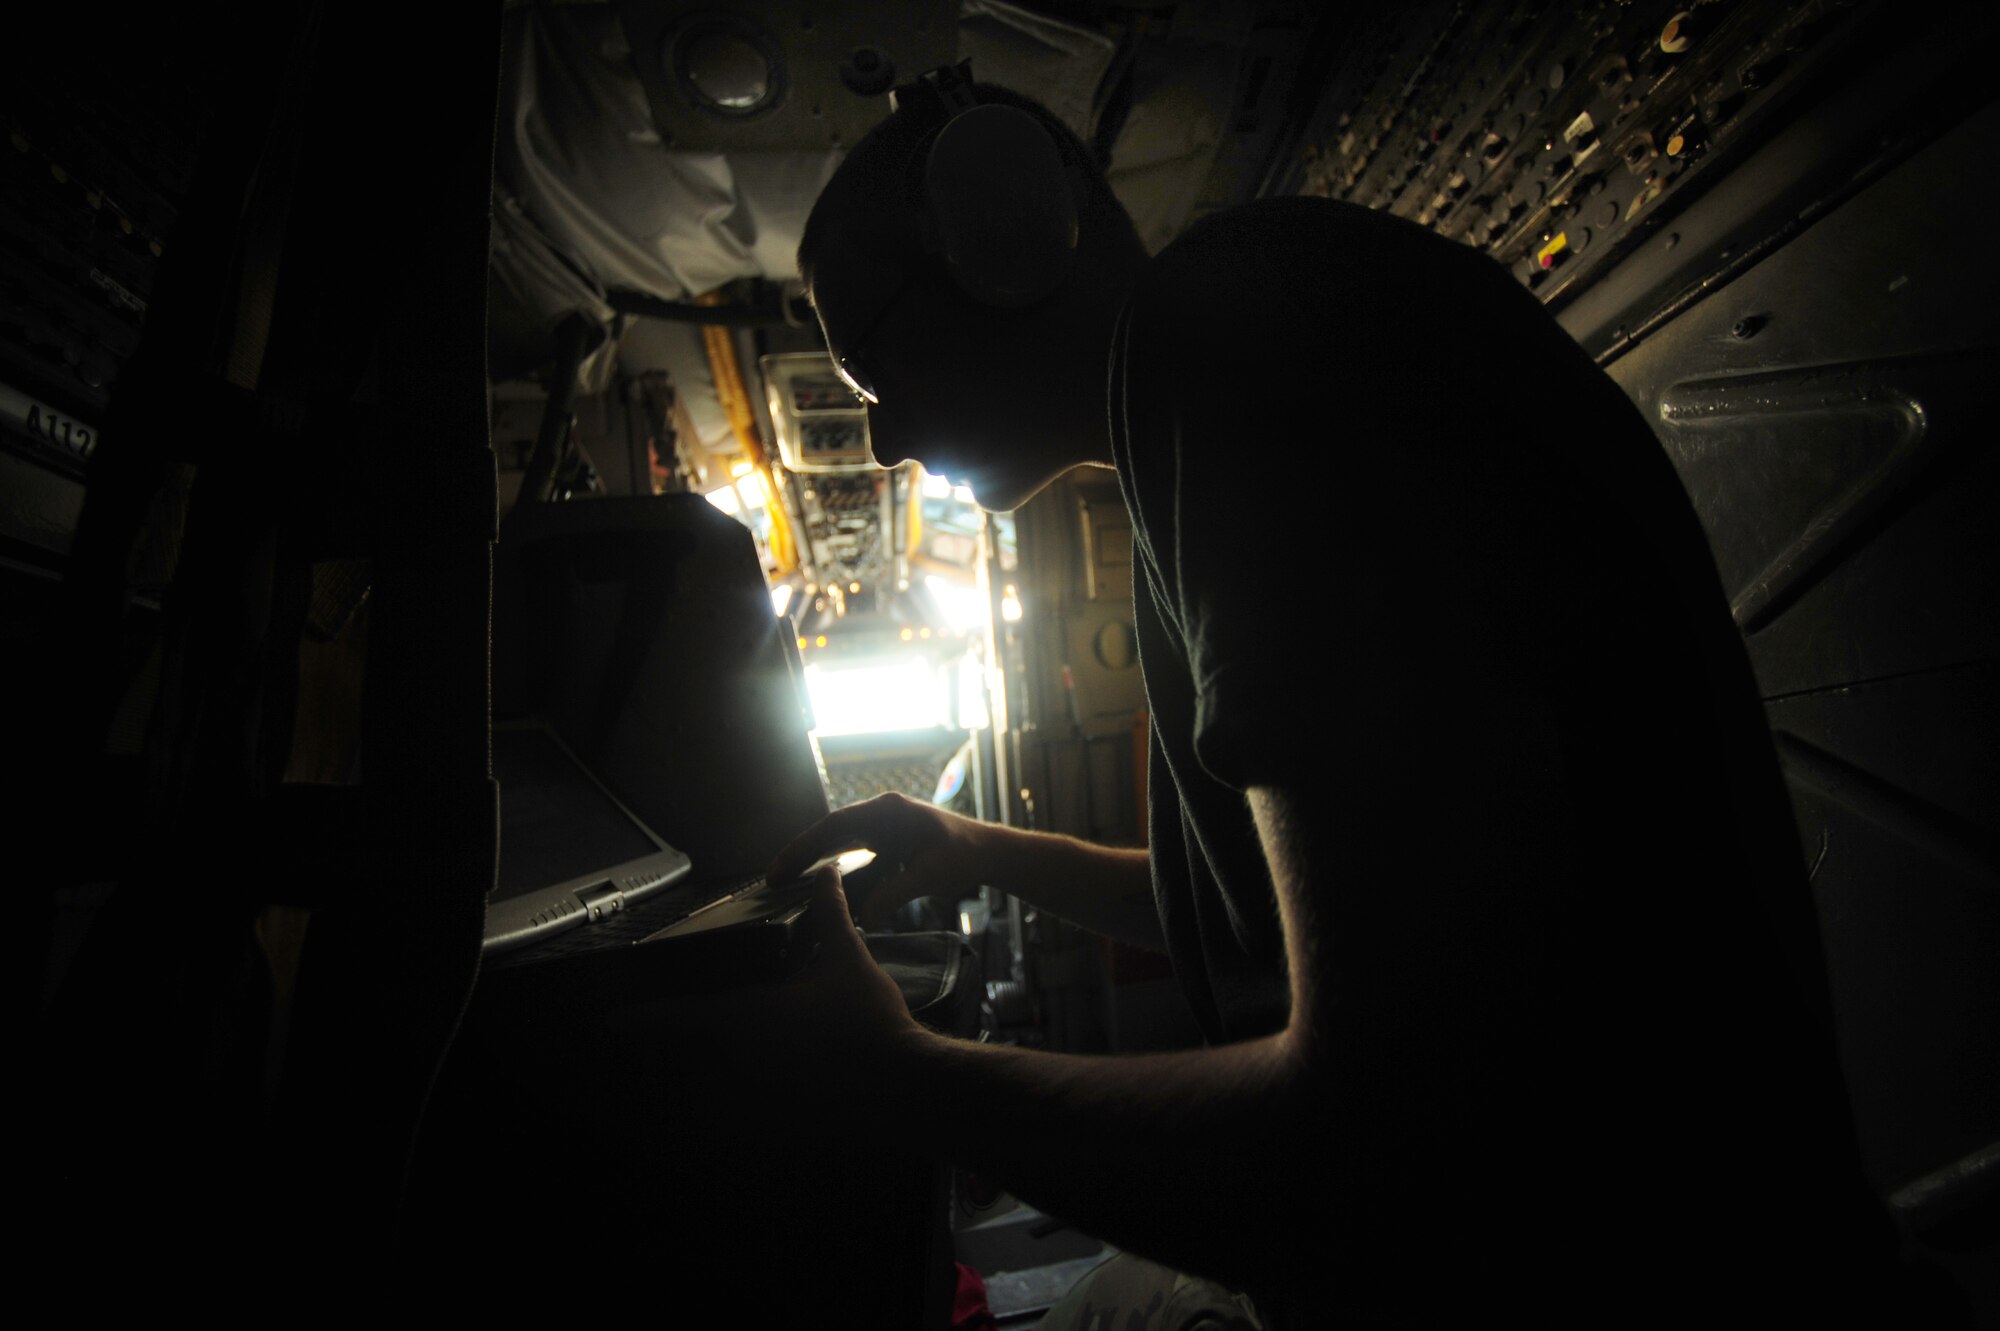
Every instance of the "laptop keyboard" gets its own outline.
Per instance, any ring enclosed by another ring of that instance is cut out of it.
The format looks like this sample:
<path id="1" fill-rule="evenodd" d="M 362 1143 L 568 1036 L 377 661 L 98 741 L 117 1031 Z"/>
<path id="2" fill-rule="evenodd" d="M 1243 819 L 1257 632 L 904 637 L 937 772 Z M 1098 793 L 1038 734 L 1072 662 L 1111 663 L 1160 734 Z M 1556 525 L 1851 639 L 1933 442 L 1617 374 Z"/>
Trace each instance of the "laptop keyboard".
<path id="1" fill-rule="evenodd" d="M 534 944 L 486 958 L 482 965 L 487 969 L 501 969 L 633 943 L 722 899 L 762 883 L 762 875 L 749 875 L 731 878 L 681 883 L 591 924 L 569 929 Z"/>

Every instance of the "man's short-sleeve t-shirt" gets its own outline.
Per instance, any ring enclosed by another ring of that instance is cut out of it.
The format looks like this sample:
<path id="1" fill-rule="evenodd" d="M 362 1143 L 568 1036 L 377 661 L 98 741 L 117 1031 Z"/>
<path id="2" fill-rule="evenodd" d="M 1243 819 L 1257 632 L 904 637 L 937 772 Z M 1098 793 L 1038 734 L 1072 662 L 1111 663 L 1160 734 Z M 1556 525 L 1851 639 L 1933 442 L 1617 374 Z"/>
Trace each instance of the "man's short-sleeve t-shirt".
<path id="1" fill-rule="evenodd" d="M 1529 295 L 1490 259 L 1400 220 L 1330 201 L 1284 198 L 1207 218 L 1156 257 L 1120 317 L 1109 367 L 1113 456 L 1135 528 L 1134 614 L 1154 733 L 1149 799 L 1155 894 L 1174 968 L 1207 1039 L 1221 1043 L 1280 1030 L 1289 1015 L 1282 929 L 1246 790 L 1271 785 L 1307 796 L 1341 836 L 1367 839 L 1376 870 L 1464 811 L 1454 735 L 1532 737 L 1520 760 L 1557 773 L 1558 806 L 1524 810 L 1538 854 L 1503 865 L 1467 865 L 1479 897 L 1425 897 L 1423 886 L 1342 878 L 1343 863 L 1319 864 L 1311 891 L 1343 894 L 1320 964 L 1355 1008 L 1423 973 L 1422 995 L 1381 1010 L 1347 1065 L 1383 1085 L 1355 1114 L 1413 1153 L 1425 1137 L 1537 1142 L 1551 1152 L 1613 1149 L 1632 1134 L 1676 1134 L 1662 1161 L 1767 1171 L 1760 1188 L 1852 1185 L 1852 1147 L 1826 1041 L 1817 935 L 1794 828 L 1743 651 L 1693 508 L 1642 416 Z M 1381 768 L 1424 775 L 1423 798 L 1392 808 L 1362 796 Z M 1702 1078 L 1734 1086 L 1748 1104 L 1690 1130 Z M 1343 822 L 1349 804 L 1371 810 L 1366 827 Z"/>
<path id="2" fill-rule="evenodd" d="M 1619 880 L 1635 929 L 1651 906 L 1631 884 L 1662 877 L 1631 837 L 1668 818 L 1708 867 L 1705 883 L 1675 886 L 1702 899 L 1704 928 L 1788 896 L 1785 925 L 1812 932 L 1796 841 L 1744 659 L 1699 524 L 1662 451 L 1637 411 L 1531 298 L 1492 261 L 1390 217 L 1322 199 L 1265 200 L 1204 221 L 1157 257 L 1119 322 L 1110 375 L 1114 457 L 1135 528 L 1135 613 L 1161 780 L 1152 784 L 1158 896 L 1173 957 L 1211 1040 L 1275 1030 L 1286 1017 L 1280 937 L 1267 871 L 1242 793 L 1253 786 L 1365 782 L 1351 764 L 1405 739 L 1437 743 L 1440 718 L 1477 710 L 1538 708 L 1561 733 L 1576 835 L 1610 859 L 1573 867 Z M 1414 836 L 1443 809 L 1423 808 L 1379 836 Z"/>

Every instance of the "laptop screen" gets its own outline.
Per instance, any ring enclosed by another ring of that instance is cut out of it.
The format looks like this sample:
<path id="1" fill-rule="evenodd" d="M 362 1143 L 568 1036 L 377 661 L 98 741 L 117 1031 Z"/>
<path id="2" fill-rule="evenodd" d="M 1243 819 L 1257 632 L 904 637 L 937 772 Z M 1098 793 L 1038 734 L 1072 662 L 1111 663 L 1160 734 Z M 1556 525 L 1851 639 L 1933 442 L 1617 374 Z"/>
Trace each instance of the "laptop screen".
<path id="1" fill-rule="evenodd" d="M 497 889 L 489 900 L 496 903 L 656 854 L 660 849 L 546 730 L 538 728 L 497 728 L 492 732 L 494 773 L 501 790 L 501 848 Z"/>

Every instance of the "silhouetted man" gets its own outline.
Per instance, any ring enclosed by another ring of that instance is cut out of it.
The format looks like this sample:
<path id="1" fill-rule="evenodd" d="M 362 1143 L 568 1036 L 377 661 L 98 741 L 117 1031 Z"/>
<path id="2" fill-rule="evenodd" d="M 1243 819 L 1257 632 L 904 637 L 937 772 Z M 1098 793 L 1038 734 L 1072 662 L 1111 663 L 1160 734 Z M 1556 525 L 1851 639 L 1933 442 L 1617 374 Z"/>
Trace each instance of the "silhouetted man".
<path id="1" fill-rule="evenodd" d="M 898 112 L 856 147 L 818 201 L 799 254 L 834 359 L 868 406 L 879 461 L 915 458 L 1007 511 L 1074 466 L 1114 467 L 1133 520 L 1137 634 L 1152 720 L 1151 847 L 1135 852 L 976 823 L 892 795 L 836 813 L 799 839 L 774 874 L 851 844 L 878 851 L 876 882 L 854 892 L 864 919 L 912 898 L 993 885 L 1085 927 L 1167 952 L 1208 1045 L 1161 1055 L 1087 1057 L 955 1043 L 921 1031 L 849 930 L 829 931 L 826 960 L 745 1015 L 735 1035 L 783 1086 L 824 1086 L 887 1129 L 975 1166 L 1041 1208 L 1156 1264 L 1075 1292 L 1060 1317 L 1206 1306 L 1221 1322 L 1296 1327 L 1352 1312 L 1417 1322 L 1472 1308 L 1607 1325 L 1730 1309 L 1757 1319 L 1859 1298 L 1884 1224 L 1860 1180 L 1829 1037 L 1811 901 L 1757 696 L 1698 521 L 1643 419 L 1523 289 L 1488 258 L 1400 220 L 1320 199 L 1269 199 L 1207 218 L 1151 259 L 1083 145 L 1040 107 L 945 71 L 902 93 Z"/>

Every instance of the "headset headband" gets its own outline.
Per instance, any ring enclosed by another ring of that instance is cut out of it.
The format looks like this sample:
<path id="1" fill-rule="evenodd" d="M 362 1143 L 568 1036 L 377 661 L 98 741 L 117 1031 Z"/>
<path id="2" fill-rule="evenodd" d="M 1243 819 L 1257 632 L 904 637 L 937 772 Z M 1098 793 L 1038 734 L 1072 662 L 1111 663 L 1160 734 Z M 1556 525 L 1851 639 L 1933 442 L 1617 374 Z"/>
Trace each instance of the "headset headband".
<path id="1" fill-rule="evenodd" d="M 980 104 L 973 84 L 970 58 L 953 65 L 942 66 L 919 75 L 915 80 L 898 86 L 889 93 L 892 114 L 908 110 L 933 110 L 940 125 L 960 113 Z"/>

